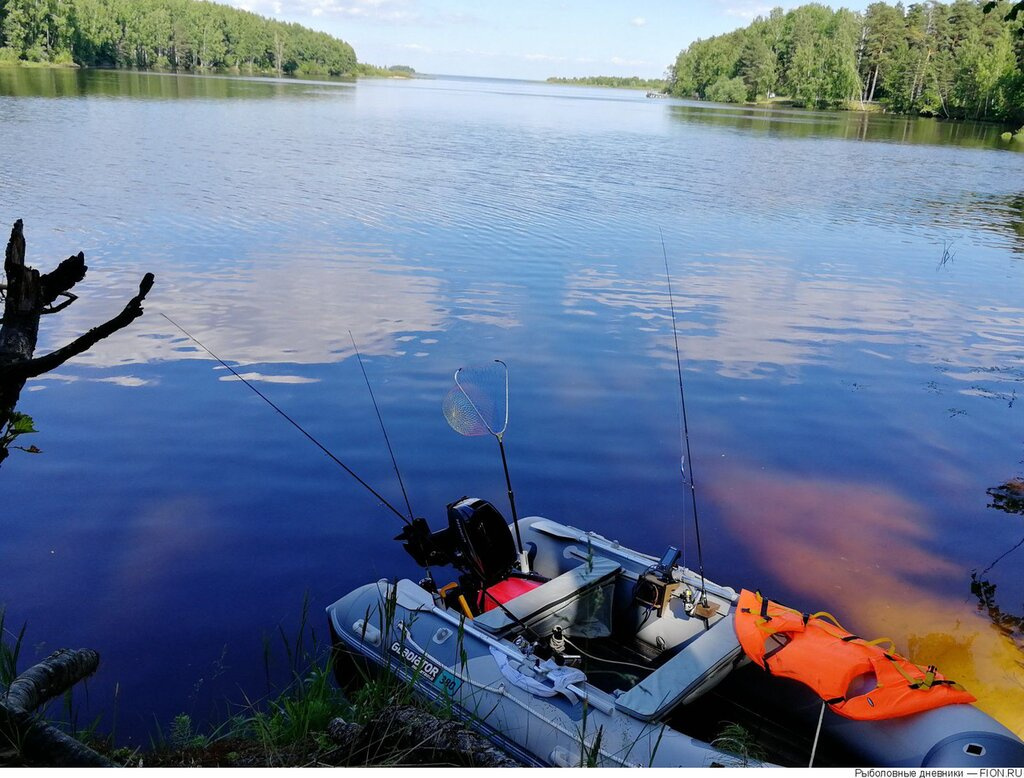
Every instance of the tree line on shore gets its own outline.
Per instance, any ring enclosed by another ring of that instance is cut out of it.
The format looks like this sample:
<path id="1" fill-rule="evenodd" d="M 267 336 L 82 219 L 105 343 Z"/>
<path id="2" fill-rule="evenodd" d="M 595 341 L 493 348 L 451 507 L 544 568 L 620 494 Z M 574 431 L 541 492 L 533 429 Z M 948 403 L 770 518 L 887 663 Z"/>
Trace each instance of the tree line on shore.
<path id="1" fill-rule="evenodd" d="M 599 86 L 619 88 L 650 89 L 662 90 L 666 87 L 665 79 L 644 79 L 637 76 L 626 77 L 608 76 L 586 76 L 584 77 L 550 77 L 545 80 L 549 83 L 588 86 Z"/>
<path id="2" fill-rule="evenodd" d="M 349 44 L 330 35 L 294 24 L 276 21 L 227 6 L 195 0 L 0 0 L 0 63 L 25 61 L 42 63 L 193 71 L 216 69 L 285 74 L 316 74 L 343 75 L 356 74 L 358 67 L 355 51 Z"/>
<path id="3" fill-rule="evenodd" d="M 1024 118 L 1024 17 L 1018 18 L 1021 3 L 978 0 L 928 1 L 909 4 L 874 2 L 862 14 L 811 3 L 786 12 L 777 7 L 766 17 L 759 17 L 746 28 L 695 42 L 682 51 L 668 70 L 670 94 L 726 102 L 754 101 L 783 95 L 806 107 L 849 107 L 870 102 L 895 112 L 955 119 L 1018 121 Z"/>

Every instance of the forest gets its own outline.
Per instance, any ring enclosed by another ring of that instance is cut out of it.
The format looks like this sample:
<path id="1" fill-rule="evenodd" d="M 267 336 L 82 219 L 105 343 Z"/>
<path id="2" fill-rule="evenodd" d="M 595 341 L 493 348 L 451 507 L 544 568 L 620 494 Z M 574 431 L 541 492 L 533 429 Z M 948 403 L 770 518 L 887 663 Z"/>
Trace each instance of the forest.
<path id="1" fill-rule="evenodd" d="M 549 83 L 553 83 L 584 86 L 599 86 L 621 88 L 648 89 L 664 89 L 666 85 L 665 79 L 644 79 L 637 76 L 627 77 L 605 76 L 588 76 L 584 77 L 550 77 L 545 80 Z"/>
<path id="2" fill-rule="evenodd" d="M 357 72 L 356 54 L 348 43 L 297 24 L 279 22 L 219 4 L 189 0 L 0 0 L 0 63 L 31 62 L 57 64 L 193 71 L 216 69 L 284 74 L 313 74 L 346 75 Z"/>
<path id="3" fill-rule="evenodd" d="M 907 5 L 873 2 L 863 14 L 812 3 L 786 12 L 780 8 L 731 33 L 696 41 L 681 52 L 668 72 L 670 94 L 722 102 L 749 102 L 784 96 L 797 105 L 809 107 L 860 108 L 870 106 L 894 112 L 946 118 L 1020 122 L 1024 117 L 1024 18 L 1018 18 L 1022 3 L 958 0 L 948 3 L 931 0 Z"/>

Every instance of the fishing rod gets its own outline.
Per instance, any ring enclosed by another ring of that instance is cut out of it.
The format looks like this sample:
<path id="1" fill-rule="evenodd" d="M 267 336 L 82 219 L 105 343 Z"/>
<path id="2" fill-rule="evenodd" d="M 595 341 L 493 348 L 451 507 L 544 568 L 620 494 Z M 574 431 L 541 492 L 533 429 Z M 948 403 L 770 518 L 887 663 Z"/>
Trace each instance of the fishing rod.
<path id="1" fill-rule="evenodd" d="M 162 316 L 212 357 L 269 405 L 355 480 L 366 489 L 408 526 L 412 523 L 384 497 L 344 463 L 318 440 L 244 377 L 190 333 L 166 314 L 161 312 Z"/>
<path id="2" fill-rule="evenodd" d="M 348 332 L 367 388 L 370 395 L 387 448 L 408 510 L 409 520 L 406 524 L 407 529 L 412 532 L 416 525 L 416 521 L 409 497 L 393 451 L 387 431 L 358 347 L 350 329 Z M 431 590 L 436 593 L 438 589 L 429 561 L 425 559 L 422 565 Z"/>
<path id="3" fill-rule="evenodd" d="M 383 421 L 382 416 L 365 369 L 360 352 L 350 329 L 349 334 L 362 374 L 375 409 L 379 424 L 387 446 L 391 459 L 408 511 L 410 521 L 414 519 L 414 513 L 391 445 L 390 440 Z"/>
<path id="4" fill-rule="evenodd" d="M 162 316 L 207 353 L 262 399 L 298 430 L 333 461 L 403 521 L 411 534 L 416 526 L 413 512 L 379 409 L 352 333 L 348 331 L 365 380 L 375 408 L 409 512 L 408 519 L 385 498 L 300 425 L 288 414 L 216 354 L 169 316 L 161 312 Z M 484 596 L 489 596 L 500 609 L 514 622 L 539 641 L 539 636 L 492 594 L 484 590 Z M 433 581 L 429 563 L 423 565 L 429 579 Z M 479 569 L 478 574 L 483 578 L 483 571 Z"/>
<path id="5" fill-rule="evenodd" d="M 680 473 L 684 480 L 689 486 L 695 529 L 699 573 L 701 581 L 701 589 L 702 605 L 707 606 L 707 598 L 702 553 L 695 483 L 693 469 L 693 462 L 690 449 L 684 387 L 673 293 L 668 259 L 663 232 L 659 226 L 659 232 L 663 252 L 669 297 L 681 409 L 683 438 L 685 443 L 685 455 L 680 458 Z M 687 462 L 689 462 L 689 477 L 686 471 Z"/>

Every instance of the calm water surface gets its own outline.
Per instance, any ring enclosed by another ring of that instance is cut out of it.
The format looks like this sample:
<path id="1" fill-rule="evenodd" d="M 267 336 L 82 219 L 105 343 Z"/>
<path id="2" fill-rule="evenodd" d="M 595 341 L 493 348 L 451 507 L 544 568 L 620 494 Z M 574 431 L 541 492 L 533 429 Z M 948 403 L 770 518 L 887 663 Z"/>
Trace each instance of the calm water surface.
<path id="1" fill-rule="evenodd" d="M 294 634 L 307 592 L 317 633 L 326 634 L 321 608 L 361 582 L 418 572 L 393 540 L 399 521 L 161 316 L 165 312 L 242 372 L 390 499 L 401 499 L 347 332 L 358 341 L 416 511 L 439 524 L 447 502 L 469 493 L 505 504 L 501 467 L 493 441 L 461 438 L 447 428 L 439 408 L 456 368 L 501 357 L 511 368 L 510 464 L 520 508 L 597 531 L 653 553 L 685 540 L 688 564 L 696 561 L 679 478 L 678 396 L 660 229 L 673 275 L 707 573 L 726 584 L 756 588 L 805 610 L 829 609 L 857 634 L 890 637 L 919 661 L 934 662 L 977 694 L 983 706 L 1024 735 L 1024 674 L 1020 620 L 1024 613 L 1024 516 L 992 509 L 988 491 L 1024 472 L 1024 158 L 997 139 L 1000 128 L 845 114 L 750 110 L 535 83 L 451 79 L 330 83 L 0 69 L 0 224 L 24 218 L 31 263 L 43 269 L 82 249 L 91 268 L 71 309 L 44 320 L 39 354 L 120 311 L 147 270 L 157 277 L 143 317 L 86 355 L 27 385 L 18 408 L 36 419 L 38 457 L 15 451 L 0 470 L 0 595 L 10 625 L 28 622 L 26 661 L 62 646 L 98 648 L 103 658 L 87 706 L 126 741 L 141 742 L 180 711 L 202 720 L 217 706 L 265 691 L 263 635 Z M 972 571 L 996 587 L 992 615 L 971 592 Z"/>

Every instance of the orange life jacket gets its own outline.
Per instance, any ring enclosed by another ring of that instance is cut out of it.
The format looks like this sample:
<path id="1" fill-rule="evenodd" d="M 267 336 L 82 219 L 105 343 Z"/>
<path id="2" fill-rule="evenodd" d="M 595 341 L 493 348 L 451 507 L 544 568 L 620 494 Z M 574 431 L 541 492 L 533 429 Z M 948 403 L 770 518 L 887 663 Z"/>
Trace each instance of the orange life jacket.
<path id="1" fill-rule="evenodd" d="M 734 625 L 741 645 L 752 661 L 773 674 L 795 679 L 810 687 L 837 713 L 852 719 L 877 720 L 909 715 L 950 704 L 974 702 L 976 698 L 937 672 L 934 666 L 920 667 L 893 651 L 885 651 L 878 644 L 887 640 L 867 641 L 846 631 L 827 613 L 805 615 L 767 599 L 759 593 L 742 590 L 735 614 Z M 851 691 L 851 684 L 863 677 L 868 684 L 873 677 L 875 687 L 863 692 Z"/>

